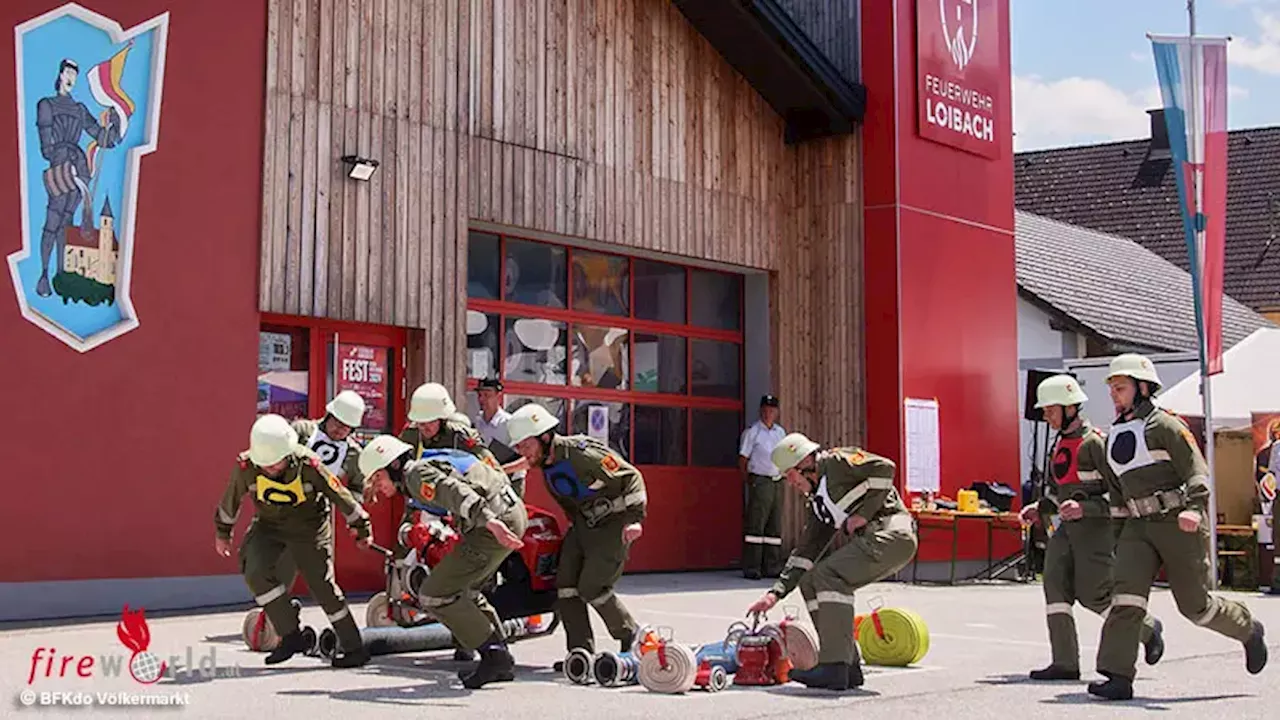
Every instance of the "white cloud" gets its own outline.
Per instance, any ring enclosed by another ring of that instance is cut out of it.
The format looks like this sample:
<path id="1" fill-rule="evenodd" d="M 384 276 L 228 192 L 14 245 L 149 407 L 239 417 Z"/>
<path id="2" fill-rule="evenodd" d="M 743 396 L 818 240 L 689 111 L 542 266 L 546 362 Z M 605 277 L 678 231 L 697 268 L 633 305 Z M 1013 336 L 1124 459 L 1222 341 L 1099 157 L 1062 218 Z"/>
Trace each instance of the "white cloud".
<path id="1" fill-rule="evenodd" d="M 1236 99 L 1245 99 L 1249 97 L 1250 92 L 1247 87 L 1233 85 L 1229 85 L 1228 90 L 1228 97 Z"/>
<path id="2" fill-rule="evenodd" d="M 1149 134 L 1150 122 L 1146 110 L 1161 107 L 1159 91 L 1153 86 L 1140 93 L 1127 93 L 1097 78 L 1071 77 L 1048 81 L 1036 76 L 1015 76 L 1013 80 L 1013 109 L 1015 132 L 1015 149 L 1019 151 L 1046 147 L 1103 142 L 1113 140 L 1146 138 Z"/>
<path id="3" fill-rule="evenodd" d="M 1152 60 L 1151 59 L 1150 55 L 1142 53 L 1137 51 L 1130 52 L 1130 58 L 1136 62 L 1141 63 L 1146 63 Z"/>
<path id="4" fill-rule="evenodd" d="M 1234 37 L 1228 48 L 1228 60 L 1230 64 L 1251 69 L 1265 74 L 1280 75 L 1280 14 L 1276 14 L 1254 10 L 1254 17 L 1258 27 L 1258 33 L 1254 39 L 1249 37 Z"/>

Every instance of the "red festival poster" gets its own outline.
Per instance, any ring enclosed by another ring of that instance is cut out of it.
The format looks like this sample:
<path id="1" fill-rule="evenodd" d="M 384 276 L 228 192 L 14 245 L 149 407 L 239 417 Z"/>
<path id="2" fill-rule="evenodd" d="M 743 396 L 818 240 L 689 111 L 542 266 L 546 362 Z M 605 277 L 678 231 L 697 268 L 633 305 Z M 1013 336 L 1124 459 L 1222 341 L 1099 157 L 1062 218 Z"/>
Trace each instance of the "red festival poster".
<path id="1" fill-rule="evenodd" d="M 1280 412 L 1254 412 L 1251 419 L 1255 460 L 1255 479 L 1258 484 L 1259 496 L 1264 513 L 1275 499 L 1277 492 L 1277 474 L 1280 470 L 1277 465 L 1280 461 Z"/>
<path id="2" fill-rule="evenodd" d="M 388 414 L 387 394 L 389 353 L 387 348 L 354 344 L 338 343 L 338 391 L 351 390 L 363 397 L 367 407 L 363 427 L 384 431 L 388 426 Z"/>
<path id="3" fill-rule="evenodd" d="M 999 138 L 1012 130 L 996 126 L 1001 104 L 1009 100 L 1001 95 L 1001 17 L 996 0 L 916 0 L 918 131 L 921 137 L 988 158 L 999 157 Z"/>

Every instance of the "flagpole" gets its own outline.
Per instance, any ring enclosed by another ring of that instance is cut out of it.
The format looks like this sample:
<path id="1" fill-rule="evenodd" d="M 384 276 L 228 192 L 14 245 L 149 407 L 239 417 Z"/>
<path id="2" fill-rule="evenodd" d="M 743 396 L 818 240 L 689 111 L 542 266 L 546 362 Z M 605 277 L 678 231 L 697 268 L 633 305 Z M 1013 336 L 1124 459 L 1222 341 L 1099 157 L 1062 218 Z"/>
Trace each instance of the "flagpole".
<path id="1" fill-rule="evenodd" d="M 1212 407 L 1211 376 L 1209 372 L 1203 311 L 1197 319 L 1200 326 L 1198 336 L 1200 340 L 1201 387 L 1205 433 L 1205 460 L 1207 464 L 1209 548 L 1209 587 L 1214 590 L 1218 589 L 1217 515 L 1215 459 L 1216 432 Z M 1198 92 L 1197 82 L 1198 70 L 1204 64 L 1197 59 L 1195 38 L 1196 34 L 1195 0 L 1187 0 L 1191 62 L 1190 88 L 1188 108 L 1189 136 L 1193 143 L 1200 142 L 1199 156 L 1195 158 L 1198 164 L 1203 164 L 1205 151 L 1197 121 L 1204 103 Z M 1202 201 L 1199 191 L 1199 173 L 1195 171 L 1190 173 L 1192 185 L 1191 197 L 1196 204 L 1193 215 L 1196 220 L 1195 237 L 1199 249 L 1201 234 L 1205 231 L 1202 225 Z M 1203 258 L 1197 252 L 1197 259 L 1202 265 L 1192 270 L 1203 275 Z M 1202 304 L 1203 298 L 1195 298 L 1196 303 Z"/>

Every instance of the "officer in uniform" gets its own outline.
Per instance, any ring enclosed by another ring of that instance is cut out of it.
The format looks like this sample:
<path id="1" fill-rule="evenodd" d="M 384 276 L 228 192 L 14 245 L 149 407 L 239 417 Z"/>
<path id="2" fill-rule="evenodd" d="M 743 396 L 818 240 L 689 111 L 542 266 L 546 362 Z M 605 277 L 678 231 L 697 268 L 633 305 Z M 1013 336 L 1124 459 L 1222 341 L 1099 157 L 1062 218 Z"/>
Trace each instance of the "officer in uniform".
<path id="1" fill-rule="evenodd" d="M 594 607 L 624 652 L 630 650 L 638 625 L 613 590 L 622 573 L 632 543 L 641 536 L 648 502 L 643 478 L 635 467 L 620 458 L 603 442 L 585 435 L 562 436 L 554 432 L 560 420 L 539 404 L 531 403 L 518 408 L 506 424 L 513 447 L 533 467 L 541 467 L 549 493 L 564 510 L 571 525 L 563 540 L 557 575 L 558 608 L 565 628 L 568 651 L 583 648 L 594 654 L 594 640 L 586 605 Z"/>
<path id="2" fill-rule="evenodd" d="M 1065 374 L 1049 377 L 1038 386 L 1036 408 L 1043 410 L 1045 422 L 1058 432 L 1045 496 L 1038 505 L 1029 505 L 1022 513 L 1024 521 L 1047 524 L 1049 533 L 1043 584 L 1046 606 L 1046 616 L 1053 658 L 1050 666 L 1029 673 L 1033 680 L 1078 680 L 1080 676 L 1078 639 L 1072 611 L 1076 602 L 1105 618 L 1111 603 L 1116 538 L 1112 517 L 1120 516 L 1120 509 L 1109 506 L 1107 491 L 1119 492 L 1106 460 L 1106 442 L 1103 434 L 1082 415 L 1080 406 L 1088 399 L 1074 377 Z M 1161 622 L 1148 614 L 1143 620 L 1142 639 L 1147 664 L 1156 664 L 1164 652 Z"/>
<path id="3" fill-rule="evenodd" d="M 746 474 L 747 490 L 742 567 L 744 576 L 749 579 L 758 579 L 762 576 L 777 577 L 780 571 L 782 538 L 781 533 L 782 496 L 778 471 L 770 459 L 772 451 L 787 432 L 776 421 L 779 410 L 778 399 L 772 395 L 764 395 L 760 403 L 760 419 L 744 431 L 741 440 L 739 456 L 740 469 Z"/>
<path id="4" fill-rule="evenodd" d="M 475 690 L 490 682 L 513 680 L 514 662 L 503 635 L 501 619 L 477 588 L 494 573 L 512 550 L 520 548 L 528 520 L 524 504 L 514 492 L 505 474 L 477 460 L 474 456 L 455 450 L 428 450 L 423 453 L 393 436 L 383 435 L 373 439 L 361 453 L 359 463 L 373 490 L 385 498 L 400 493 L 420 502 L 437 504 L 452 513 L 461 535 L 461 543 L 441 560 L 417 589 L 422 605 L 450 630 L 461 647 L 470 651 L 478 648 L 482 659 L 470 673 L 458 673 L 465 687 Z"/>
<path id="5" fill-rule="evenodd" d="M 1129 510 L 1117 548 L 1116 580 L 1110 613 L 1104 623 L 1098 655 L 1098 670 L 1108 680 L 1089 684 L 1089 693 L 1108 699 L 1131 699 L 1137 647 L 1151 586 L 1163 563 L 1179 612 L 1196 624 L 1243 643 L 1248 673 L 1258 674 L 1268 661 L 1263 627 L 1242 603 L 1210 594 L 1208 546 L 1210 539 L 1205 515 L 1208 503 L 1207 466 L 1196 442 L 1186 425 L 1153 404 L 1152 397 L 1162 387 L 1152 361 L 1138 354 L 1122 354 L 1111 361 L 1108 381 L 1117 416 L 1107 441 L 1107 460 L 1118 481 L 1120 493 L 1111 493 L 1111 503 Z"/>
<path id="6" fill-rule="evenodd" d="M 511 416 L 502 406 L 503 383 L 495 378 L 486 378 L 479 380 L 476 392 L 481 409 L 475 420 L 475 427 L 484 440 L 504 464 L 503 469 L 511 478 L 513 488 L 523 497 L 527 464 L 522 458 L 516 457 L 512 458 L 506 424 Z"/>
<path id="7" fill-rule="evenodd" d="M 297 608 L 290 602 L 284 578 L 277 574 L 281 554 L 292 554 L 312 594 L 326 613 L 337 635 L 342 652 L 332 660 L 333 667 L 357 667 L 370 659 L 340 588 L 334 582 L 333 556 L 330 550 L 333 530 L 329 501 L 335 503 L 361 547 L 367 547 L 372 533 L 369 516 L 357 500 L 311 451 L 298 444 L 298 434 L 283 417 L 271 414 L 259 418 L 252 427 L 249 450 L 241 454 L 215 514 L 216 552 L 230 558 L 232 533 L 244 494 L 251 492 L 256 512 L 239 550 L 241 571 L 251 592 L 281 637 L 279 646 L 265 658 L 268 665 L 279 663 L 304 650 Z"/>
<path id="8" fill-rule="evenodd" d="M 749 608 L 748 613 L 765 613 L 798 586 L 820 637 L 819 665 L 808 671 L 791 670 L 790 677 L 810 687 L 843 690 L 864 684 L 859 654 L 851 631 L 855 614 L 853 591 L 892 575 L 910 562 L 918 546 L 913 520 L 894 487 L 895 466 L 892 461 L 855 447 L 824 449 L 801 433 L 790 433 L 773 449 L 772 460 L 792 487 L 806 494 L 811 506 L 801 544 L 791 553 L 775 585 Z M 852 540 L 825 558 L 821 557 L 842 529 L 851 535 Z"/>

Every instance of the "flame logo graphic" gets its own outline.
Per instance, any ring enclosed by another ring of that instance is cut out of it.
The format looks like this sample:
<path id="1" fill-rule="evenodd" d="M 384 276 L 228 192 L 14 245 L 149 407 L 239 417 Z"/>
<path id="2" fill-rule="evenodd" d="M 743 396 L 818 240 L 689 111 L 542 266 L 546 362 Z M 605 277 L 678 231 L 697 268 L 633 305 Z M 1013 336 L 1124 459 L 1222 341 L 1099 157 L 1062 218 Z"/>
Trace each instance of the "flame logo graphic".
<path id="1" fill-rule="evenodd" d="M 944 41 L 958 69 L 963 70 L 971 60 L 975 52 L 978 32 L 978 0 L 939 0 L 939 9 Z M 968 7 L 968 28 L 966 28 L 965 8 Z M 949 24 L 949 14 L 953 18 Z"/>
<path id="2" fill-rule="evenodd" d="M 131 612 L 127 603 L 122 610 L 121 620 L 117 624 L 117 635 L 122 644 L 132 652 L 129 664 L 130 675 L 141 684 L 154 684 L 164 675 L 167 665 L 154 654 L 148 651 L 151 639 L 148 625 L 145 619 L 143 607 Z"/>

